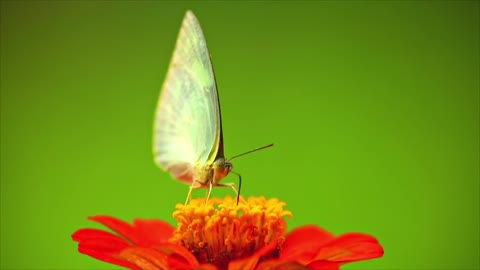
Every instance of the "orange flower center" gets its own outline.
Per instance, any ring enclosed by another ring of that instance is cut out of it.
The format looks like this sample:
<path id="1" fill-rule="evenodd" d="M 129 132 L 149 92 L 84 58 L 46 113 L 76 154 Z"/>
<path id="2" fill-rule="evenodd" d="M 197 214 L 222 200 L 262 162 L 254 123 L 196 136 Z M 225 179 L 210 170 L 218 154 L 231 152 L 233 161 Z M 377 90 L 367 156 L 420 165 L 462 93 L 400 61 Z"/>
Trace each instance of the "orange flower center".
<path id="1" fill-rule="evenodd" d="M 205 199 L 192 199 L 188 205 L 177 204 L 173 217 L 178 221 L 178 225 L 171 240 L 174 243 L 182 244 L 194 254 L 200 263 L 208 263 L 216 265 L 220 269 L 226 269 L 230 261 L 250 256 L 262 247 L 272 241 L 278 241 L 279 245 L 277 251 L 283 242 L 286 228 L 286 224 L 283 218 L 285 216 L 292 216 L 291 212 L 282 209 L 286 204 L 274 198 L 268 200 L 263 197 L 251 197 L 246 200 L 240 197 L 240 202 L 236 206 L 236 199 L 229 197 L 222 199 L 214 198 L 205 203 Z M 278 254 L 272 254 L 269 256 L 278 256 Z"/>

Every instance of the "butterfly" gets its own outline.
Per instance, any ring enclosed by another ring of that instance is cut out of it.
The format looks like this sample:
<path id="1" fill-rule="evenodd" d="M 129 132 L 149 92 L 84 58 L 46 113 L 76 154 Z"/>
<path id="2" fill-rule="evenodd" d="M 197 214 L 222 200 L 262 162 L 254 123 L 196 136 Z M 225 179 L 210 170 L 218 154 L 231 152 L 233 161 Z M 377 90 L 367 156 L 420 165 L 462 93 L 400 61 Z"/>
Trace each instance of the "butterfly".
<path id="1" fill-rule="evenodd" d="M 241 186 L 241 175 L 232 171 L 233 166 L 230 160 L 225 158 L 224 153 L 222 123 L 217 86 L 211 61 L 205 38 L 199 23 L 193 12 L 187 11 L 182 23 L 168 71 L 161 92 L 157 107 L 154 125 L 153 150 L 156 163 L 175 178 L 190 185 L 185 205 L 189 202 L 193 189 L 208 188 L 206 198 L 207 202 L 214 186 L 223 187 L 231 187 L 237 195 L 237 205 Z M 239 178 L 238 191 L 234 183 L 219 183 L 230 172 L 235 173 Z M 255 151 L 274 145 L 270 144 L 244 153 L 233 158 Z"/>

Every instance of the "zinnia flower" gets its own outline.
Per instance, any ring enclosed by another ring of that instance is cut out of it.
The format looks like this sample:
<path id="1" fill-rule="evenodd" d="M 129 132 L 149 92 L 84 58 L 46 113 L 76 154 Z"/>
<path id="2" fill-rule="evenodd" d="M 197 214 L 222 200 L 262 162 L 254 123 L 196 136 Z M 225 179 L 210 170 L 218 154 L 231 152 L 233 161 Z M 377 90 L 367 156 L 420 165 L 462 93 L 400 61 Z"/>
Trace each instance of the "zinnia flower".
<path id="1" fill-rule="evenodd" d="M 132 269 L 196 269 L 211 270 L 266 269 L 338 269 L 343 264 L 351 262 L 381 257 L 384 249 L 373 236 L 360 233 L 348 233 L 337 237 L 316 225 L 301 226 L 286 234 L 285 216 L 293 216 L 290 212 L 283 209 L 285 203 L 275 199 L 268 200 L 263 197 L 251 197 L 247 200 L 241 199 L 239 205 L 231 196 L 223 199 L 194 199 L 187 205 L 178 204 L 173 215 L 178 222 L 177 229 L 162 220 L 151 220 L 137 219 L 131 224 L 109 216 L 93 216 L 88 219 L 101 223 L 111 229 L 113 233 L 96 229 L 80 229 L 72 235 L 73 240 L 79 242 L 78 247 L 79 252 L 100 260 Z"/>

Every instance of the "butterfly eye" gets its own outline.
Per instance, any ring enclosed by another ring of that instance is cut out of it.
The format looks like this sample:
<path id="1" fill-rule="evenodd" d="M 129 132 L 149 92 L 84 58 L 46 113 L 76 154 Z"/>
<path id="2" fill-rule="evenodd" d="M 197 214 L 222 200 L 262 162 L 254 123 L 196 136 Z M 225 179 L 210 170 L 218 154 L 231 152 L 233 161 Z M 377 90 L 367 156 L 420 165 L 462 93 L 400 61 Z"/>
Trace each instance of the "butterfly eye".
<path id="1" fill-rule="evenodd" d="M 225 170 L 231 171 L 233 168 L 233 164 L 231 162 L 227 161 L 225 161 L 224 166 Z"/>

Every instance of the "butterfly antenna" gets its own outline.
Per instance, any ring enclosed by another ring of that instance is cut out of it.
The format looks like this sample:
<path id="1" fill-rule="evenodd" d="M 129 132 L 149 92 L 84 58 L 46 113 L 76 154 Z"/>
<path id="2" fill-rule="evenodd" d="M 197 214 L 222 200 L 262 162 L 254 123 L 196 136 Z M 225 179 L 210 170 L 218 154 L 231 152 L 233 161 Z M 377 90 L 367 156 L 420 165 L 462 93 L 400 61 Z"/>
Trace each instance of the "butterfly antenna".
<path id="1" fill-rule="evenodd" d="M 270 144 L 254 149 L 241 154 L 237 155 L 233 157 L 229 158 L 229 160 L 233 160 L 233 159 L 250 153 L 260 150 L 271 147 L 273 146 L 273 142 L 272 144 Z M 241 180 L 241 177 L 240 178 Z"/>

